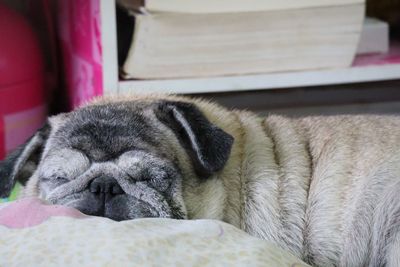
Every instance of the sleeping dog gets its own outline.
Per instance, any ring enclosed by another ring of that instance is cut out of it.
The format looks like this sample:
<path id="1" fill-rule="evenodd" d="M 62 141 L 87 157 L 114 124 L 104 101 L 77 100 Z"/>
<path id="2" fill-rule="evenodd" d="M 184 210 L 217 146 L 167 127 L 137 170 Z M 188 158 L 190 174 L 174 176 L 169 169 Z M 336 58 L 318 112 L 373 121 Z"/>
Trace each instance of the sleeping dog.
<path id="1" fill-rule="evenodd" d="M 70 206 L 90 215 L 103 216 L 116 220 L 126 220 L 144 217 L 159 217 L 181 219 L 205 218 L 223 220 L 253 235 L 274 243 L 313 265 L 324 266 L 400 266 L 400 118 L 393 116 L 347 116 L 313 117 L 294 119 L 278 116 L 258 117 L 250 112 L 230 111 L 203 100 L 161 95 L 134 95 L 125 97 L 109 97 L 97 99 L 85 107 L 49 118 L 48 123 L 23 145 L 7 157 L 0 165 L 0 194 L 5 197 L 18 179 L 24 184 L 23 196 L 36 196 L 55 204 Z"/>

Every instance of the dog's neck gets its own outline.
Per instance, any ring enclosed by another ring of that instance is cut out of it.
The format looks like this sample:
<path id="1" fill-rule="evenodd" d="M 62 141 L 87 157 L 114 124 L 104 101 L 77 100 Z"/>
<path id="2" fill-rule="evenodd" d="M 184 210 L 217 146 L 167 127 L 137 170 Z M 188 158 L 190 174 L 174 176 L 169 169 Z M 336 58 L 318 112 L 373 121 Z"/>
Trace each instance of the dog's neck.
<path id="1" fill-rule="evenodd" d="M 227 168 L 219 175 L 223 180 L 227 195 L 225 210 L 223 220 L 234 225 L 251 234 L 273 242 L 292 251 L 297 256 L 304 256 L 304 237 L 306 229 L 305 220 L 310 179 L 312 169 L 310 155 L 304 131 L 290 119 L 286 118 L 271 116 L 265 119 L 259 118 L 252 113 L 235 113 L 236 120 L 230 125 L 238 127 L 230 133 L 234 133 L 235 141 Z"/>

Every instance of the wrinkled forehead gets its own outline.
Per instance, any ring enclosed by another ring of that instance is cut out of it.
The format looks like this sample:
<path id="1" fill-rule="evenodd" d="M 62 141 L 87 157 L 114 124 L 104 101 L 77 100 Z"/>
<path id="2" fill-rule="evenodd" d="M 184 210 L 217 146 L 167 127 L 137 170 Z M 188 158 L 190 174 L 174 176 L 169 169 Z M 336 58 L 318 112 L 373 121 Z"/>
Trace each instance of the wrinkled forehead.
<path id="1" fill-rule="evenodd" d="M 106 161 L 117 157 L 126 151 L 135 150 L 142 150 L 162 154 L 163 141 L 162 134 L 158 128 L 154 114 L 150 106 L 138 104 L 132 105 L 122 104 L 117 104 L 90 106 L 83 108 L 71 113 L 63 124 L 54 132 L 53 145 L 58 147 L 75 149 L 82 152 L 94 161 Z"/>

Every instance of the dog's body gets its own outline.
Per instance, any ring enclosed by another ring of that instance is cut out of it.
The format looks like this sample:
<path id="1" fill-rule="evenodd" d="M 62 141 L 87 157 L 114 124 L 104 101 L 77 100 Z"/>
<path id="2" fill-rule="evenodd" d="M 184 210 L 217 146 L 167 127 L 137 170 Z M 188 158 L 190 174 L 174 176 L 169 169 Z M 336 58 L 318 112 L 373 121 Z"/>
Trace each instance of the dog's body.
<path id="1" fill-rule="evenodd" d="M 261 118 L 247 112 L 231 111 L 204 101 L 168 96 L 132 96 L 128 98 L 108 98 L 97 100 L 87 107 L 70 114 L 60 115 L 50 120 L 50 127 L 36 135 L 28 144 L 3 163 L 3 173 L 16 180 L 19 173 L 28 172 L 24 195 L 42 197 L 56 204 L 73 206 L 89 214 L 98 214 L 119 220 L 139 217 L 204 218 L 223 220 L 236 226 L 251 234 L 275 243 L 308 262 L 320 266 L 400 266 L 400 117 L 388 116 L 341 116 L 294 119 L 277 116 Z M 92 182 L 104 174 L 114 177 L 118 183 L 111 185 L 110 194 Z M 30 173 L 25 163 L 29 161 L 35 162 L 34 157 L 24 155 L 35 150 L 33 144 L 39 144 L 43 151 Z M 0 190 L 9 191 L 14 181 L 5 183 L 1 176 Z M 100 211 L 97 195 L 101 190 L 103 198 Z M 144 174 L 157 178 L 148 179 L 140 178 Z"/>

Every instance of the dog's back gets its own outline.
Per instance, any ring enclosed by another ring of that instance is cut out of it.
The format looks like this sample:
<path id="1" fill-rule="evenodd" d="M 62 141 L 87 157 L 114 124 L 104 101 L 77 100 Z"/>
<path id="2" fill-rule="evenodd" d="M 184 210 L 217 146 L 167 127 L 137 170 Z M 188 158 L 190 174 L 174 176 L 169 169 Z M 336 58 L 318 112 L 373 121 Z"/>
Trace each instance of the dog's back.
<path id="1" fill-rule="evenodd" d="M 247 165 L 243 168 L 248 171 L 244 176 L 246 180 L 245 220 L 244 229 L 249 232 L 277 243 L 313 264 L 320 266 L 384 266 L 400 266 L 398 253 L 400 248 L 400 163 L 400 118 L 393 116 L 347 116 L 311 117 L 300 119 L 293 119 L 277 116 L 269 116 L 264 121 L 248 122 L 248 115 L 240 117 L 248 135 L 244 159 Z M 260 135 L 255 137 L 255 131 Z M 259 152 L 263 147 L 265 152 Z"/>

